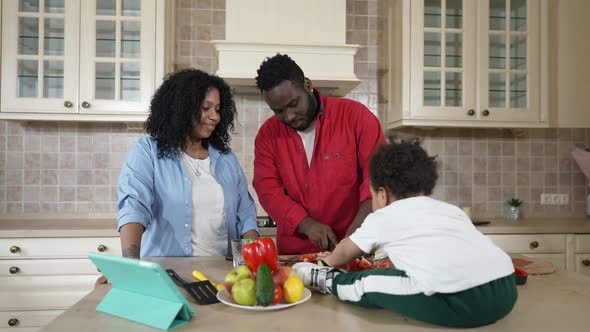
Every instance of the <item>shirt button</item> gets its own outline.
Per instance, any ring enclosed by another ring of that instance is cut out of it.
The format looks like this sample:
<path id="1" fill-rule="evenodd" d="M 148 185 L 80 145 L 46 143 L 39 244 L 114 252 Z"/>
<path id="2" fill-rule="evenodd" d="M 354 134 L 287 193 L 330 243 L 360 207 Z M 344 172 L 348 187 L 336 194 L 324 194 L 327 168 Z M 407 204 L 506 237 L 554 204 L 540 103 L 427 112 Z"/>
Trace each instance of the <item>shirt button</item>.
<path id="1" fill-rule="evenodd" d="M 309 185 L 310 184 L 306 184 L 305 187 L 305 188 L 308 192 L 310 187 Z"/>
<path id="2" fill-rule="evenodd" d="M 185 200 L 185 204 L 188 204 L 188 200 Z"/>
<path id="3" fill-rule="evenodd" d="M 189 225 L 187 224 L 183 225 L 186 227 L 184 228 L 188 228 Z"/>

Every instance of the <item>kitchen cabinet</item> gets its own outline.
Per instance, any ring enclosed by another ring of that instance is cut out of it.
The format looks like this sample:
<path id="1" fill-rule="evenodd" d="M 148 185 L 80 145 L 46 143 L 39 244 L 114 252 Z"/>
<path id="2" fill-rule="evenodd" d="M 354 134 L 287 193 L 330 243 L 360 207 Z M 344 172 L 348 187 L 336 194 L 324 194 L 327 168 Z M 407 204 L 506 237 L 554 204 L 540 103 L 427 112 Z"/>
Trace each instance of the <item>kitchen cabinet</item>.
<path id="1" fill-rule="evenodd" d="M 388 129 L 404 126 L 505 127 L 548 127 L 547 102 L 548 51 L 547 42 L 547 0 L 483 0 L 479 1 L 457 0 L 398 0 L 385 3 L 387 18 L 383 45 L 380 50 L 383 61 L 380 70 L 380 104 L 384 124 Z"/>
<path id="2" fill-rule="evenodd" d="M 550 261 L 558 270 L 567 271 L 567 238 L 566 234 L 504 234 L 500 235 L 494 234 L 492 235 L 487 235 L 493 242 L 509 254 L 520 254 L 528 257 Z"/>
<path id="3" fill-rule="evenodd" d="M 166 15 L 172 5 L 163 0 L 4 0 L 2 5 L 2 77 L 0 119 L 123 121 L 143 121 L 148 113 L 150 98 L 164 73 L 165 63 L 170 54 L 165 53 Z"/>
<path id="4" fill-rule="evenodd" d="M 6 329 L 22 331 L 36 331 L 78 301 L 93 289 L 94 282 L 100 276 L 95 266 L 87 258 L 88 252 L 101 252 L 113 255 L 121 255 L 120 241 L 118 236 L 61 237 L 58 231 L 51 235 L 42 235 L 42 232 L 22 232 L 21 237 L 8 236 L 0 230 L 0 294 L 0 332 Z"/>
<path id="5" fill-rule="evenodd" d="M 581 274 L 590 276 L 590 235 L 577 235 L 575 243 L 575 253 L 574 260 L 575 271 Z"/>

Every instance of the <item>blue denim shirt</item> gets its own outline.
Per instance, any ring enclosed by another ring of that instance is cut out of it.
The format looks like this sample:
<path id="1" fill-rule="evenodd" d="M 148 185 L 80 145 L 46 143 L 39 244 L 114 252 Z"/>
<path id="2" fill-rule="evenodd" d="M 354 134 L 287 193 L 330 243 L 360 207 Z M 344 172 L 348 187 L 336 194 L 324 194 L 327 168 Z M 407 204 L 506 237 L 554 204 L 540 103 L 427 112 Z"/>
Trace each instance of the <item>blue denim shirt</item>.
<path id="1" fill-rule="evenodd" d="M 141 244 L 141 256 L 192 256 L 191 234 L 193 221 L 192 208 L 192 181 L 183 166 L 179 155 L 169 158 L 158 159 L 156 141 L 148 137 L 136 141 L 131 148 L 119 177 L 118 190 L 118 229 L 128 223 L 141 223 L 145 228 Z M 224 193 L 224 202 L 228 231 L 228 240 L 239 239 L 243 234 L 251 230 L 259 231 L 256 220 L 256 206 L 248 190 L 247 180 L 235 155 L 231 152 L 223 153 L 210 146 L 209 151 L 212 170 Z M 231 249 L 228 241 L 228 252 L 226 256 L 231 256 Z"/>

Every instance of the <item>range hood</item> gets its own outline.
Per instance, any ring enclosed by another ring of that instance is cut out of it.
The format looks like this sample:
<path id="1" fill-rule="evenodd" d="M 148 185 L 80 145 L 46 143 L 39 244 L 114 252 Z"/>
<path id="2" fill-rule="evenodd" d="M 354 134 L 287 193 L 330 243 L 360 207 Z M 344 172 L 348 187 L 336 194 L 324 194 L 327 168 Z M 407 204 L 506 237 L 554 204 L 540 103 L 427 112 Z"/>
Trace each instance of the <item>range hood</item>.
<path id="1" fill-rule="evenodd" d="M 224 79 L 240 93 L 257 93 L 254 78 L 257 70 L 264 59 L 277 53 L 287 54 L 296 61 L 316 88 L 326 95 L 343 96 L 352 90 L 360 82 L 354 73 L 354 57 L 359 46 L 346 44 L 346 0 L 247 0 L 226 0 L 226 40 L 211 40 L 217 52 L 219 68 L 216 74 Z"/>

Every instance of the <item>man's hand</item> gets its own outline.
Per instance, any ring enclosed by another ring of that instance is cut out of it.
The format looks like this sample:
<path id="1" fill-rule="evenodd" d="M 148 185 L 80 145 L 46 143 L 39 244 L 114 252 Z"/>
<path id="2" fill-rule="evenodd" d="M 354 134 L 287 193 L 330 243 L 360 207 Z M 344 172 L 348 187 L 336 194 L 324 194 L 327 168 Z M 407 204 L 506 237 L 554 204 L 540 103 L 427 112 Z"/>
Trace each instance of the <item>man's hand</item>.
<path id="1" fill-rule="evenodd" d="M 298 226 L 297 231 L 307 236 L 309 240 L 319 247 L 323 249 L 328 249 L 330 245 L 330 241 L 335 245 L 338 241 L 336 236 L 330 226 L 321 223 L 317 221 L 310 217 L 305 217 L 302 221 Z"/>

